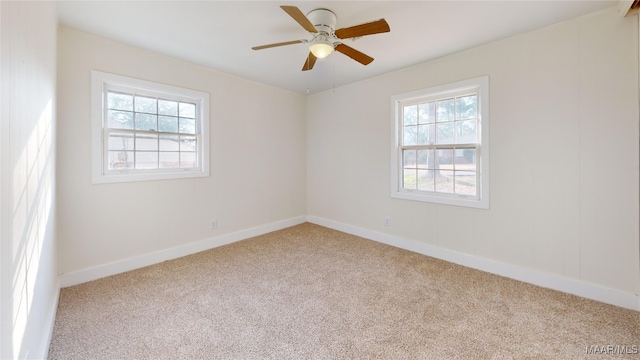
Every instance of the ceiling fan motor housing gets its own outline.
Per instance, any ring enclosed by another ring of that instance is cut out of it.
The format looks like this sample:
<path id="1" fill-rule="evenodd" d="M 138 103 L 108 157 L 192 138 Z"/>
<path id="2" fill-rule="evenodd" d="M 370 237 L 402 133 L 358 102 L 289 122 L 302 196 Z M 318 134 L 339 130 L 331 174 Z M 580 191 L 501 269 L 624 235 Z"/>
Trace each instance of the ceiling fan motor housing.
<path id="1" fill-rule="evenodd" d="M 310 11 L 306 16 L 309 20 L 316 28 L 320 33 L 324 32 L 330 35 L 332 34 L 335 28 L 337 20 L 337 16 L 331 11 L 327 9 L 321 8 Z"/>

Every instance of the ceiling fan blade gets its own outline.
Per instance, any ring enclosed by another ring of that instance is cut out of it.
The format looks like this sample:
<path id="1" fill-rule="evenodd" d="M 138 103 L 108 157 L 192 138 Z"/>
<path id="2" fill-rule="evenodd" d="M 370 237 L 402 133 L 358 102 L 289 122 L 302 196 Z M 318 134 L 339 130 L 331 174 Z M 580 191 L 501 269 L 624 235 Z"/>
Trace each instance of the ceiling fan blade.
<path id="1" fill-rule="evenodd" d="M 368 65 L 370 63 L 375 59 L 355 49 L 344 44 L 338 44 L 335 48 L 335 50 L 342 53 L 359 62 L 364 65 Z"/>
<path id="2" fill-rule="evenodd" d="M 295 6 L 280 6 L 286 12 L 308 32 L 316 33 L 319 31 L 315 27 L 303 13 Z"/>
<path id="3" fill-rule="evenodd" d="M 358 37 L 380 33 L 389 32 L 390 28 L 388 24 L 383 18 L 379 20 L 367 23 L 346 28 L 343 28 L 335 30 L 335 34 L 338 38 L 342 39 Z"/>
<path id="4" fill-rule="evenodd" d="M 313 67 L 317 59 L 317 58 L 313 53 L 309 52 L 308 58 L 306 60 L 302 69 L 302 71 L 304 71 L 311 70 Z"/>
<path id="5" fill-rule="evenodd" d="M 290 41 L 277 43 L 269 44 L 260 46 L 252 47 L 253 50 L 258 50 L 275 47 L 289 45 L 301 43 L 306 42 L 302 40 L 293 40 L 295 41 Z"/>

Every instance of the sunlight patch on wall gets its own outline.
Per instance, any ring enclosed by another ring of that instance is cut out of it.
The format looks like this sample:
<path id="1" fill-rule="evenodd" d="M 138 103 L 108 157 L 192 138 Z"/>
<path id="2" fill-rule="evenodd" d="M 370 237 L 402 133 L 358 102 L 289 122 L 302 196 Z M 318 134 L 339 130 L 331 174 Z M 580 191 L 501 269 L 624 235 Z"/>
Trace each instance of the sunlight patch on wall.
<path id="1" fill-rule="evenodd" d="M 47 225 L 52 211 L 53 183 L 52 171 L 53 153 L 53 136 L 52 132 L 53 106 L 50 98 L 35 122 L 24 121 L 23 126 L 31 126 L 31 132 L 28 136 L 25 146 L 17 158 L 13 171 L 13 187 L 14 201 L 12 217 L 13 278 L 12 285 L 14 315 L 12 324 L 13 328 L 13 349 L 20 349 L 23 343 L 33 302 L 37 295 L 36 290 L 42 251 L 45 242 Z"/>

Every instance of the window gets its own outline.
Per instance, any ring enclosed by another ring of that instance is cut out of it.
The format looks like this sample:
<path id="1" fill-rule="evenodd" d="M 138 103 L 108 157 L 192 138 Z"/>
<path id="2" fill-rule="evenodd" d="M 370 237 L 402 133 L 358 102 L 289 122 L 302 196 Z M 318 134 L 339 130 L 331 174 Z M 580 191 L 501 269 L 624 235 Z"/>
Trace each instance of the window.
<path id="1" fill-rule="evenodd" d="M 392 148 L 392 197 L 398 198 L 488 209 L 489 205 L 489 126 L 488 107 L 489 101 L 488 78 L 487 76 L 399 95 L 392 97 L 392 127 L 393 131 Z"/>
<path id="2" fill-rule="evenodd" d="M 208 128 L 208 94 L 196 91 L 96 71 L 92 71 L 92 141 L 93 183 L 104 183 L 208 176 L 209 133 Z"/>

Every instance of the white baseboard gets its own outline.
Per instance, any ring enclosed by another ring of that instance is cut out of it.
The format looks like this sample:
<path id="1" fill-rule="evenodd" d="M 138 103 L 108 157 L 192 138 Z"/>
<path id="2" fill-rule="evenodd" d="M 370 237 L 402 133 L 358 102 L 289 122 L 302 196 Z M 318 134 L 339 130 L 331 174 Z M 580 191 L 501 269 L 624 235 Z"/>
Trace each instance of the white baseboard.
<path id="1" fill-rule="evenodd" d="M 292 218 L 206 239 L 181 246 L 68 273 L 62 274 L 60 278 L 60 287 L 67 287 L 174 259 L 282 229 L 300 224 L 306 221 L 371 240 L 479 270 L 536 285 L 625 308 L 640 311 L 640 294 L 635 294 L 540 271 L 467 254 L 420 242 L 315 216 L 310 215 Z"/>
<path id="2" fill-rule="evenodd" d="M 59 279 L 55 286 L 58 290 L 54 300 L 48 312 L 48 316 L 47 323 L 43 328 L 45 329 L 45 338 L 43 339 L 41 352 L 39 353 L 42 354 L 34 357 L 35 358 L 40 358 L 45 359 L 48 357 L 49 349 L 51 343 L 55 322 L 58 306 L 60 295 L 60 282 Z"/>
<path id="3" fill-rule="evenodd" d="M 640 311 L 640 294 L 631 293 L 605 287 L 532 269 L 454 251 L 417 241 L 342 223 L 320 217 L 309 215 L 306 221 L 319 225 L 371 240 L 436 258 L 468 267 L 543 287 L 567 293 L 613 305 L 633 310 Z"/>
<path id="4" fill-rule="evenodd" d="M 67 287 L 133 270 L 165 261 L 178 258 L 250 238 L 300 224 L 306 222 L 306 215 L 292 218 L 258 226 L 251 228 L 202 240 L 176 247 L 134 257 L 85 269 L 62 274 L 60 276 L 60 281 L 61 287 Z"/>

